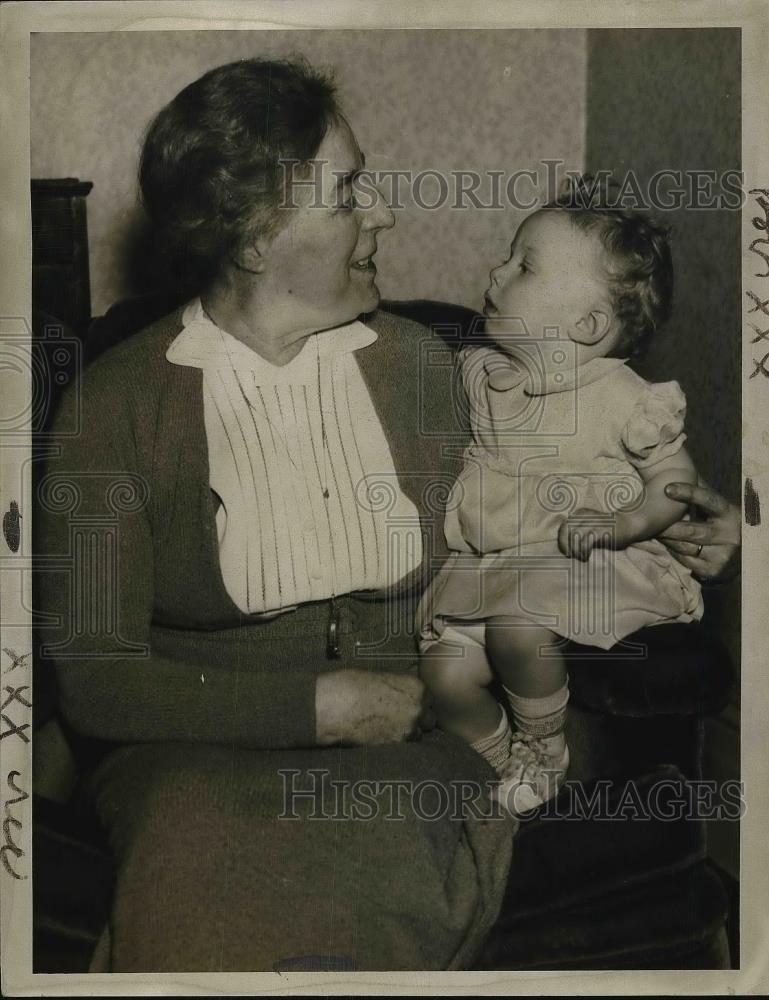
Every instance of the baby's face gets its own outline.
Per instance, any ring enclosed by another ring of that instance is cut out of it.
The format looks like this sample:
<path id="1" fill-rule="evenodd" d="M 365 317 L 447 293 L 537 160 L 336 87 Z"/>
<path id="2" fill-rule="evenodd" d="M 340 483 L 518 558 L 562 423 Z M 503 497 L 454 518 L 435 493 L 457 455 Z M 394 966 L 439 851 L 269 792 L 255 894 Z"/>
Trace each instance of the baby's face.
<path id="1" fill-rule="evenodd" d="M 602 263 L 603 249 L 597 234 L 579 230 L 562 211 L 548 210 L 537 212 L 522 223 L 516 234 L 509 258 L 490 272 L 491 284 L 484 297 L 487 335 L 503 350 L 513 349 L 510 333 L 520 333 L 520 326 L 514 320 L 523 320 L 532 339 L 541 340 L 546 328 L 558 328 L 560 339 L 570 337 L 578 321 L 598 308 L 610 309 L 607 281 Z"/>

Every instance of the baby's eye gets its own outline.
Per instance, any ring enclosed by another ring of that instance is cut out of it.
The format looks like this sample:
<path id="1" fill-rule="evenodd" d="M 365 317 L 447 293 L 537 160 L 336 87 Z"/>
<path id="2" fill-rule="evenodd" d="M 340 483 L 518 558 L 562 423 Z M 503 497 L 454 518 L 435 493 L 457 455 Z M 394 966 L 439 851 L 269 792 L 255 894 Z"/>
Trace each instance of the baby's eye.
<path id="1" fill-rule="evenodd" d="M 531 270 L 525 260 L 519 263 L 519 269 L 521 273 L 527 273 Z"/>

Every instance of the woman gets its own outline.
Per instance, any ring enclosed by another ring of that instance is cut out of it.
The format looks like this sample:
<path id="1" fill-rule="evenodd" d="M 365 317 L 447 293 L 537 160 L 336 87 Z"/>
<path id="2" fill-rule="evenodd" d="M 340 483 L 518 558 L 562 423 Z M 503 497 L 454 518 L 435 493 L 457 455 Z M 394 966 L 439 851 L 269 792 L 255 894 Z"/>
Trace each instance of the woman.
<path id="1" fill-rule="evenodd" d="M 444 416 L 446 440 L 463 443 L 463 429 L 453 424 L 450 366 L 421 365 L 431 334 L 415 324 L 379 312 L 374 260 L 378 234 L 394 222 L 381 200 L 363 210 L 353 200 L 352 181 L 364 160 L 329 82 L 305 65 L 248 60 L 215 69 L 182 91 L 153 122 L 143 151 L 141 181 L 148 213 L 185 260 L 199 297 L 95 361 L 76 396 L 65 396 L 57 420 L 64 429 L 81 407 L 83 434 L 64 441 L 45 483 L 42 552 L 76 553 L 73 588 L 47 573 L 44 605 L 63 622 L 56 657 L 63 712 L 76 730 L 114 745 L 90 780 L 89 792 L 110 835 L 118 870 L 111 926 L 110 969 L 123 972 L 343 969 L 447 969 L 468 967 L 499 912 L 510 858 L 512 825 L 472 807 L 493 772 L 464 745 L 434 730 L 416 667 L 411 618 L 423 582 L 444 556 L 441 498 L 457 469 L 420 427 L 423 407 Z M 441 799 L 440 789 L 460 790 L 465 808 Z"/>
<path id="2" fill-rule="evenodd" d="M 87 585 L 82 619 L 53 574 L 44 605 L 75 625 L 58 657 L 62 711 L 77 731 L 123 747 L 106 756 L 90 787 L 119 864 L 111 932 L 112 971 L 253 970 L 280 968 L 460 968 L 469 963 L 499 911 L 509 862 L 512 828 L 506 820 L 453 819 L 429 787 L 418 804 L 397 782 L 475 782 L 478 790 L 491 775 L 464 747 L 437 733 L 406 743 L 429 728 L 408 620 L 423 574 L 439 549 L 442 524 L 429 487 L 449 479 L 431 440 L 419 437 L 421 327 L 383 315 L 366 326 L 352 321 L 378 304 L 373 257 L 378 233 L 394 221 L 381 201 L 363 213 L 351 201 L 353 176 L 364 163 L 329 83 L 304 65 L 252 61 L 220 67 L 187 88 L 157 117 L 146 139 L 140 178 L 148 211 L 197 276 L 200 298 L 101 357 L 58 413 L 63 428 L 80 404 L 85 434 L 64 444 L 62 459 L 51 464 L 43 552 L 68 552 L 71 520 L 115 523 L 116 577 Z M 451 415 L 450 379 L 439 369 L 425 376 L 431 403 Z M 318 804 L 299 793 L 323 782 L 322 773 L 345 784 L 349 805 L 328 785 Z M 79 494 L 76 512 L 57 506 L 65 483 Z M 106 592 L 115 593 L 116 615 L 95 603 Z M 329 818 L 312 823 L 295 819 L 314 811 Z M 361 821 L 339 821 L 357 803 Z M 293 175 L 281 161 L 298 161 Z"/>

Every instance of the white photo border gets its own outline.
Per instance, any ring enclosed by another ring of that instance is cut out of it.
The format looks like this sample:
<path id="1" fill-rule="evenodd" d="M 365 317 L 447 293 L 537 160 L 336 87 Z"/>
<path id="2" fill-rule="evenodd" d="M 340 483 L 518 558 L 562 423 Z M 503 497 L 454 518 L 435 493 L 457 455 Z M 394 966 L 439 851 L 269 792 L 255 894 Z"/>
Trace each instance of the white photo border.
<path id="1" fill-rule="evenodd" d="M 246 30 L 318 28 L 545 28 L 737 27 L 742 30 L 743 101 L 742 164 L 748 196 L 743 213 L 743 364 L 742 368 L 743 476 L 751 479 L 760 497 L 769 497 L 769 385 L 753 371 L 761 356 L 750 342 L 749 291 L 769 299 L 769 276 L 753 241 L 769 237 L 755 220 L 769 222 L 755 192 L 769 191 L 769 6 L 761 0 L 667 0 L 631 3 L 537 0 L 509 3 L 502 0 L 438 0 L 417 5 L 404 0 L 381 3 L 353 0 L 270 2 L 151 0 L 144 2 L 67 2 L 7 3 L 0 7 L 0 61 L 4 67 L 0 105 L 0 186 L 4 232 L 0 278 L 0 337 L 16 337 L 31 329 L 31 284 L 29 78 L 31 32 Z M 31 784 L 31 744 L 21 739 L 0 740 L 0 782 L 4 820 L 12 816 L 14 841 L 24 853 L 13 857 L 23 878 L 15 879 L 0 867 L 2 984 L 4 995 L 304 994 L 408 995 L 413 994 L 592 995 L 762 993 L 769 991 L 769 848 L 769 754 L 766 749 L 769 690 L 765 677 L 769 605 L 765 584 L 769 554 L 766 524 L 744 526 L 743 583 L 742 686 L 742 769 L 748 805 L 741 832 L 741 969 L 728 971 L 373 973 L 293 973 L 137 975 L 36 975 L 32 973 Z M 29 553 L 10 554 L 4 545 L 0 554 L 0 595 L 4 622 L 0 647 L 31 651 Z M 21 513 L 30 511 L 29 442 L 0 435 L 0 486 L 3 503 L 19 494 Z M 21 412 L 29 402 L 30 380 L 22 375 L 0 402 L 0 429 L 7 415 Z M 31 684 L 31 668 L 23 665 L 13 683 Z M 30 724 L 20 700 L 17 725 Z"/>

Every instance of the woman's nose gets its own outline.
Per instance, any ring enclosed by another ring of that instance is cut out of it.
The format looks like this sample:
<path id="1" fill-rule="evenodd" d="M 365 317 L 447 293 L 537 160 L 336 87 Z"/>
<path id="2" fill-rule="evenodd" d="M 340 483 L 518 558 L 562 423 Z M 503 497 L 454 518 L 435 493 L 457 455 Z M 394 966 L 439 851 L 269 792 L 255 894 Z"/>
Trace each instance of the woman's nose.
<path id="1" fill-rule="evenodd" d="M 394 214 L 387 203 L 379 187 L 375 185 L 376 198 L 374 204 L 363 212 L 363 227 L 370 230 L 379 230 L 392 228 L 395 223 L 395 218 Z"/>

